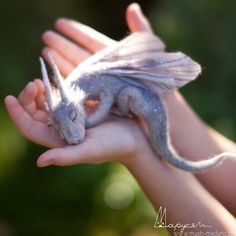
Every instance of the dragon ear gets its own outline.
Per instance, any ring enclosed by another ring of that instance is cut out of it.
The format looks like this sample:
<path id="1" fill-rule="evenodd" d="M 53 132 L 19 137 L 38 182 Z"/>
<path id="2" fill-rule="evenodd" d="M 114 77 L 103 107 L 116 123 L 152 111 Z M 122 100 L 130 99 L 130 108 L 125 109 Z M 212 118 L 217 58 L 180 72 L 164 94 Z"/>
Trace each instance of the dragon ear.
<path id="1" fill-rule="evenodd" d="M 39 61 L 40 59 L 41 68 L 42 78 L 44 83 L 45 89 L 45 95 L 47 106 L 48 104 L 49 111 L 52 111 L 53 109 L 53 95 L 48 76 L 45 64 L 43 59 L 40 56 Z"/>
<path id="2" fill-rule="evenodd" d="M 50 65 L 53 71 L 54 76 L 54 80 L 56 85 L 59 90 L 61 97 L 62 101 L 67 102 L 68 102 L 68 98 L 65 87 L 64 82 L 64 80 L 54 60 L 51 54 L 52 53 L 48 53 L 48 57 Z"/>

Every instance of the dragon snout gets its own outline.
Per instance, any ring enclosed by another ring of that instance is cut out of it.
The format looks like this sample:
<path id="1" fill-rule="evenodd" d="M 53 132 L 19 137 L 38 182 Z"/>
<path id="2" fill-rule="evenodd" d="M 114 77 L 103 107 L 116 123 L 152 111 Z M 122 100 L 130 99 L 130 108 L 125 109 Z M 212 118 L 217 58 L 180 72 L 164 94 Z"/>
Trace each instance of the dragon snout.
<path id="1" fill-rule="evenodd" d="M 80 143 L 84 140 L 85 136 L 85 130 L 81 130 L 83 129 L 79 130 L 76 132 L 68 132 L 66 136 L 65 134 L 65 138 L 68 144 L 73 145 L 79 144 Z"/>
<path id="2" fill-rule="evenodd" d="M 71 145 L 76 145 L 82 143 L 83 139 L 75 139 L 73 140 L 72 138 L 71 140 L 67 140 L 67 143 Z"/>

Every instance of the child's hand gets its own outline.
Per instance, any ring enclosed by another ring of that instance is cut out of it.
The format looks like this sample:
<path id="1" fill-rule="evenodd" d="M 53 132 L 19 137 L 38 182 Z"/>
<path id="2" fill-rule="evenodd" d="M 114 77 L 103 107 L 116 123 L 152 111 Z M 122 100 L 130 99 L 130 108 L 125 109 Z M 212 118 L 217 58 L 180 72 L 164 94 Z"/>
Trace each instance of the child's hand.
<path id="1" fill-rule="evenodd" d="M 62 18 L 56 21 L 55 27 L 58 31 L 71 40 L 71 41 L 62 36 L 57 33 L 50 31 L 45 32 L 43 36 L 43 40 L 47 47 L 43 48 L 42 54 L 47 61 L 48 53 L 49 52 L 52 54 L 54 59 L 60 70 L 63 75 L 66 76 L 81 62 L 93 54 L 106 47 L 116 43 L 115 41 L 102 34 L 87 26 L 72 20 Z M 128 6 L 126 13 L 126 20 L 128 25 L 131 32 L 142 31 L 147 31 L 152 32 L 151 28 L 148 21 L 141 12 L 140 7 L 136 4 L 132 4 Z"/>
<path id="2" fill-rule="evenodd" d="M 137 152 L 140 146 L 138 142 L 145 139 L 136 122 L 127 119 L 110 117 L 109 121 L 88 131 L 86 138 L 83 143 L 76 146 L 70 146 L 58 149 L 54 149 L 43 155 L 38 162 L 38 166 L 46 166 L 48 161 L 58 165 L 69 165 L 84 162 L 96 163 L 101 162 L 115 160 L 117 161 L 131 153 Z M 105 47 L 116 42 L 89 27 L 74 21 L 65 19 L 61 19 L 56 22 L 56 29 L 80 45 L 80 46 L 54 32 L 46 32 L 42 38 L 47 46 L 43 51 L 43 55 L 47 60 L 47 55 L 49 51 L 52 53 L 61 72 L 65 76 L 69 73 L 83 60 Z M 8 96 L 5 100 L 6 106 L 13 121 L 25 137 L 36 143 L 50 148 L 61 147 L 65 145 L 55 128 L 47 125 L 48 114 L 45 108 L 44 93 L 44 87 L 41 80 L 35 80 L 34 82 L 30 82 L 21 93 L 17 99 L 12 96 Z M 126 16 L 129 27 L 131 31 L 151 31 L 148 21 L 143 15 L 137 4 L 132 4 L 128 7 Z M 56 159 L 51 158 L 55 155 Z"/>
<path id="3" fill-rule="evenodd" d="M 62 166 L 73 165 L 83 163 L 88 163 L 97 164 L 105 162 L 114 161 L 123 163 L 126 165 L 133 165 L 139 156 L 145 157 L 146 152 L 152 152 L 150 146 L 137 121 L 137 122 L 127 118 L 123 118 L 112 116 L 110 116 L 107 121 L 93 128 L 87 130 L 85 139 L 79 145 L 70 145 L 59 148 L 51 149 L 40 156 L 37 162 L 38 166 L 42 167 L 50 165 L 57 165 Z"/>
<path id="4" fill-rule="evenodd" d="M 18 99 L 12 96 L 6 96 L 5 101 L 6 106 L 11 118 L 17 127 L 22 133 L 25 137 L 34 142 L 47 147 L 56 147 L 64 145 L 63 141 L 54 127 L 47 125 L 48 114 L 45 108 L 44 93 L 44 86 L 41 80 L 37 79 L 37 80 L 28 83 L 27 85 L 22 91 L 18 97 Z"/>

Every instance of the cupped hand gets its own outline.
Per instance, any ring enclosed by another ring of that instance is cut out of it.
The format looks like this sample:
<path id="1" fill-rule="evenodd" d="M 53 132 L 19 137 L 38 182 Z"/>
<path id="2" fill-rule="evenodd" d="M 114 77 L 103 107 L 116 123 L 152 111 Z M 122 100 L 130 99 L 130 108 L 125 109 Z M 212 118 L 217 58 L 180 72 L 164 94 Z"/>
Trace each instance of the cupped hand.
<path id="1" fill-rule="evenodd" d="M 149 144 L 140 127 L 138 122 L 127 118 L 122 118 L 113 116 L 109 116 L 107 121 L 93 128 L 87 130 L 86 136 L 82 143 L 75 145 L 69 145 L 62 147 L 50 149 L 39 157 L 37 163 L 39 167 L 44 167 L 50 165 L 55 165 L 62 166 L 73 165 L 81 163 L 85 163 L 98 164 L 112 161 L 124 163 L 126 165 L 133 163 L 135 163 L 137 157 L 143 155 L 143 157 L 147 149 L 149 152 Z"/>
<path id="2" fill-rule="evenodd" d="M 48 52 L 52 53 L 54 59 L 60 70 L 63 75 L 66 76 L 81 62 L 93 54 L 97 52 L 106 47 L 116 43 L 115 41 L 87 26 L 73 20 L 61 18 L 56 21 L 55 26 L 57 31 L 65 35 L 69 40 L 63 37 L 59 34 L 55 32 L 51 31 L 46 31 L 43 35 L 43 40 L 46 46 L 43 50 L 42 53 L 45 59 L 47 60 Z M 126 16 L 126 20 L 129 28 L 131 32 L 146 31 L 153 32 L 148 21 L 141 11 L 139 4 L 134 3 L 127 6 Z"/>
<path id="3" fill-rule="evenodd" d="M 45 108 L 44 91 L 44 86 L 42 81 L 37 78 L 35 81 L 29 82 L 19 95 L 18 99 L 13 96 L 7 96 L 5 99 L 5 104 L 9 114 L 11 118 L 17 127 L 25 137 L 32 141 L 36 143 L 50 148 L 57 147 L 65 145 L 64 141 L 60 137 L 57 131 L 53 126 L 49 126 L 47 121 L 48 117 L 48 113 Z"/>
<path id="4" fill-rule="evenodd" d="M 127 156 L 134 155 L 139 149 L 141 143 L 146 143 L 144 136 L 139 127 L 136 121 L 123 118 L 111 117 L 104 123 L 94 128 L 87 130 L 87 134 L 85 140 L 80 144 L 73 146 L 66 145 L 57 132 L 54 127 L 47 125 L 48 114 L 45 108 L 44 93 L 44 87 L 42 81 L 37 79 L 29 83 L 20 94 L 18 99 L 12 96 L 6 96 L 5 103 L 8 111 L 13 121 L 25 137 L 36 143 L 53 149 L 46 152 L 38 159 L 38 166 L 46 166 L 51 164 L 60 165 L 71 165 L 81 163 L 99 163 L 112 160 L 119 161 L 123 160 Z M 87 26 L 72 20 L 66 19 L 60 19 L 56 21 L 55 28 L 69 39 L 67 39 L 59 34 L 52 31 L 47 31 L 43 36 L 43 40 L 46 45 L 42 52 L 43 56 L 47 60 L 48 52 L 51 52 L 60 70 L 64 76 L 67 76 L 79 63 L 98 51 L 115 43 L 115 41 Z M 148 21 L 142 13 L 140 7 L 136 4 L 132 4 L 127 7 L 126 18 L 129 27 L 132 32 L 139 31 L 152 31 Z"/>

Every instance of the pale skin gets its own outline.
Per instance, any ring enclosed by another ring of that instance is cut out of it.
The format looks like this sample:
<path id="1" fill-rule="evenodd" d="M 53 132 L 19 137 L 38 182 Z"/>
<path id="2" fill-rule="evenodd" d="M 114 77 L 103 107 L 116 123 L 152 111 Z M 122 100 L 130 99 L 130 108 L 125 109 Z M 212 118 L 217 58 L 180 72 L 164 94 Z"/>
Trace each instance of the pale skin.
<path id="1" fill-rule="evenodd" d="M 27 85 L 17 98 L 10 96 L 6 97 L 5 103 L 11 118 L 23 135 L 32 141 L 51 149 L 38 157 L 37 166 L 42 167 L 50 165 L 66 166 L 84 163 L 101 163 L 111 161 L 119 162 L 125 165 L 137 180 L 157 211 L 160 206 L 168 208 L 168 222 L 173 224 L 199 222 L 212 226 L 211 228 L 201 228 L 201 231 L 209 231 L 236 232 L 236 221 L 229 212 L 236 215 L 236 189 L 235 185 L 236 179 L 236 159 L 226 159 L 223 164 L 215 169 L 201 174 L 193 175 L 169 166 L 156 156 L 152 150 L 138 120 L 110 116 L 108 120 L 99 126 L 87 130 L 86 138 L 81 144 L 73 146 L 66 146 L 55 129 L 47 125 L 46 121 L 48 116 L 44 106 L 44 88 L 41 80 L 37 79 Z M 203 159 L 227 151 L 236 152 L 236 145 L 203 123 L 193 111 L 178 92 L 174 92 L 165 96 L 164 100 L 169 114 L 170 132 L 173 143 L 176 149 L 182 156 L 191 160 Z M 47 52 L 51 52 L 61 72 L 65 76 L 69 73 L 83 60 L 105 47 L 111 45 L 114 41 L 90 28 L 74 21 L 66 19 L 59 19 L 55 25 L 58 32 L 71 39 L 71 41 L 56 33 L 51 31 L 46 32 L 43 36 L 43 40 L 46 46 L 42 53 L 47 60 Z M 136 4 L 131 4 L 127 9 L 126 16 L 127 22 L 131 31 L 152 31 L 149 23 Z M 192 231 L 199 231 L 199 229 L 188 229 Z"/>

